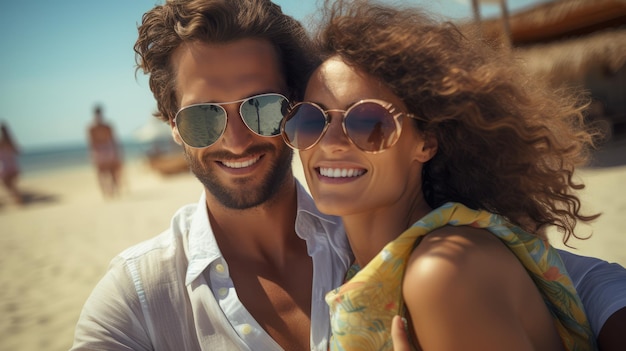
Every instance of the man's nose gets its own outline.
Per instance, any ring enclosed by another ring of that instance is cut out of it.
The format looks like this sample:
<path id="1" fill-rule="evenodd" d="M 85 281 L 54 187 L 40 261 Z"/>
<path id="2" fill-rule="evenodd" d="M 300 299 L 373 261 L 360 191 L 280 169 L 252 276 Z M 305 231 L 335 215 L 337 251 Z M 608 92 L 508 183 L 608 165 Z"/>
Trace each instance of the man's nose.
<path id="1" fill-rule="evenodd" d="M 240 114 L 239 103 L 235 104 L 231 104 L 223 106 L 227 113 L 227 119 L 226 128 L 222 137 L 221 144 L 235 154 L 239 154 L 246 150 L 253 141 L 255 135 L 245 124 Z"/>

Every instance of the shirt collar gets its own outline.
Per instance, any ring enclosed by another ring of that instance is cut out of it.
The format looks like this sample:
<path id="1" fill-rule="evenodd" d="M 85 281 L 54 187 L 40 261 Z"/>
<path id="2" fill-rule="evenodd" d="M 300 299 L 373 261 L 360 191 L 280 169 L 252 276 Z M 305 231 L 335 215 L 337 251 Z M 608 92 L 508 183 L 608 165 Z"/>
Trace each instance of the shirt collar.
<path id="1" fill-rule="evenodd" d="M 323 236 L 328 239 L 332 248 L 337 251 L 346 251 L 349 246 L 339 217 L 322 214 L 316 207 L 312 198 L 296 178 L 297 198 L 296 234 L 306 242 L 318 240 Z M 222 255 L 209 222 L 206 204 L 206 194 L 203 192 L 192 216 L 188 234 L 188 258 L 189 262 L 185 282 L 188 285 L 194 280 L 214 261 L 222 257 Z M 312 250 L 321 246 L 307 244 L 309 256 L 313 254 Z"/>
<path id="2" fill-rule="evenodd" d="M 296 178 L 297 196 L 298 215 L 302 214 L 306 214 L 313 217 L 323 221 L 331 225 L 337 225 L 341 223 L 341 219 L 339 217 L 323 214 L 317 209 L 311 196 L 305 189 L 300 182 Z"/>
<path id="3" fill-rule="evenodd" d="M 212 262 L 222 256 L 218 246 L 213 232 L 209 222 L 209 218 L 206 203 L 206 193 L 203 191 L 195 211 L 192 216 L 188 234 L 188 265 L 185 283 L 187 285 L 197 278 Z"/>
<path id="4" fill-rule="evenodd" d="M 308 242 L 313 240 L 313 243 L 307 245 L 309 255 L 313 256 L 315 250 L 326 250 L 330 249 L 342 256 L 350 254 L 350 249 L 343 225 L 340 217 L 323 214 L 317 209 L 311 196 L 297 180 L 297 188 L 298 208 L 296 220 L 296 232 L 298 236 Z M 328 242 L 328 245 L 316 245 L 320 242 Z"/>

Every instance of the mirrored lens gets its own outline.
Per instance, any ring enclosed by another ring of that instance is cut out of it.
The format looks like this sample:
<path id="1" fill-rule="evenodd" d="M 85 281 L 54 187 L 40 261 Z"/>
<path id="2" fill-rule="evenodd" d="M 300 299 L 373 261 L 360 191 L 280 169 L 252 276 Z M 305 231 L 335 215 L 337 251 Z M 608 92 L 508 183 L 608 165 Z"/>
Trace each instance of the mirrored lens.
<path id="1" fill-rule="evenodd" d="M 186 144 L 192 147 L 201 148 L 209 146 L 216 142 L 225 130 L 226 124 L 226 112 L 221 106 L 210 104 L 191 105 L 180 111 L 176 117 L 176 123 L 180 136 Z"/>
<path id="2" fill-rule="evenodd" d="M 379 104 L 372 102 L 364 102 L 353 107 L 347 114 L 344 121 L 347 133 L 350 139 L 361 149 L 367 151 L 381 151 L 394 144 L 397 132 L 394 118 L 388 110 Z"/>
<path id="3" fill-rule="evenodd" d="M 313 145 L 320 137 L 324 129 L 326 122 L 323 112 L 318 108 L 311 104 L 304 103 L 296 105 L 286 118 L 284 125 L 283 134 L 287 143 L 297 149 L 303 150 Z"/>
<path id="4" fill-rule="evenodd" d="M 277 94 L 266 94 L 248 99 L 242 102 L 240 109 L 241 116 L 250 129 L 256 133 L 263 136 L 274 136 L 280 134 L 280 122 L 287 112 L 289 103 L 285 97 Z"/>

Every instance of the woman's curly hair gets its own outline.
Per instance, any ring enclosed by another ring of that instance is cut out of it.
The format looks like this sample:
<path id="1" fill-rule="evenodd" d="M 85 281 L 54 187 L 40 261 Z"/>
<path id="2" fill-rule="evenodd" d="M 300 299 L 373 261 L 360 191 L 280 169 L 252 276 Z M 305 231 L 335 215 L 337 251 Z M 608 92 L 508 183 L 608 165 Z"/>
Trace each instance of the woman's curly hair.
<path id="1" fill-rule="evenodd" d="M 437 207 L 448 201 L 460 202 L 472 208 L 499 214 L 528 231 L 537 233 L 547 225 L 556 226 L 564 235 L 564 244 L 573 234 L 577 221 L 591 221 L 600 214 L 586 216 L 581 213 L 581 202 L 575 191 L 585 187 L 573 179 L 575 168 L 587 163 L 596 134 L 585 126 L 583 113 L 587 103 L 586 96 L 569 91 L 557 91 L 530 79 L 509 51 L 490 45 L 468 27 L 462 29 L 451 23 L 436 20 L 418 9 L 371 4 L 366 1 L 337 1 L 332 4 L 327 0 L 323 25 L 315 39 L 324 59 L 336 55 L 357 69 L 379 79 L 403 100 L 410 112 L 422 118 L 417 127 L 437 138 L 438 152 L 424 167 L 423 177 L 425 197 L 430 206 Z"/>
<path id="2" fill-rule="evenodd" d="M 157 103 L 158 112 L 154 115 L 165 121 L 171 120 L 180 107 L 177 102 L 175 87 L 176 78 L 172 63 L 172 55 L 181 44 L 189 42 L 199 42 L 223 44 L 246 38 L 266 39 L 275 46 L 281 61 L 281 67 L 285 76 L 291 99 L 301 99 L 309 74 L 318 65 L 317 56 L 313 54 L 311 41 L 302 25 L 294 19 L 282 13 L 281 8 L 269 0 L 167 0 L 165 4 L 156 7 L 144 14 L 141 24 L 138 28 L 139 35 L 134 47 L 136 54 L 137 69 L 149 75 L 149 84 Z"/>

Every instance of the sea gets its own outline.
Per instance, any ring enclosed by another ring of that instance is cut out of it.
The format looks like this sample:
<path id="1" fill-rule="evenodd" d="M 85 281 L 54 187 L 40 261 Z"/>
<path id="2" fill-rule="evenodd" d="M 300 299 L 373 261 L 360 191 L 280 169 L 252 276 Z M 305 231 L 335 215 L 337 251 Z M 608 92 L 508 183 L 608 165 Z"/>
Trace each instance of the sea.
<path id="1" fill-rule="evenodd" d="M 52 171 L 65 170 L 69 168 L 88 166 L 92 165 L 87 144 L 81 143 L 71 144 L 29 150 L 22 149 L 18 157 L 21 176 L 34 175 Z M 152 145 L 148 143 L 144 143 L 133 141 L 122 141 L 120 146 L 122 150 L 124 162 L 128 162 L 145 158 L 148 151 Z"/>

